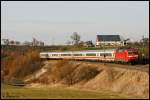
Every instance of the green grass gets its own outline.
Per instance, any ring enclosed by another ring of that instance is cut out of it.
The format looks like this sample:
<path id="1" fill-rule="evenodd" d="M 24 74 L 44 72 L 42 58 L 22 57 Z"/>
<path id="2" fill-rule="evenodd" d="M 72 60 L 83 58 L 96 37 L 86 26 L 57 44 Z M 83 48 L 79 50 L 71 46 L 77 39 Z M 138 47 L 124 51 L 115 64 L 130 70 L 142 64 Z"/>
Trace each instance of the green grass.
<path id="1" fill-rule="evenodd" d="M 133 98 L 133 97 L 117 95 L 117 94 L 109 92 L 97 91 L 88 91 L 76 89 L 72 89 L 63 87 L 52 87 L 46 88 L 48 87 L 38 88 L 27 88 L 23 87 L 13 86 L 2 84 L 1 85 L 1 98 L 4 99 L 115 99 L 113 98 L 118 99 L 124 99 Z"/>

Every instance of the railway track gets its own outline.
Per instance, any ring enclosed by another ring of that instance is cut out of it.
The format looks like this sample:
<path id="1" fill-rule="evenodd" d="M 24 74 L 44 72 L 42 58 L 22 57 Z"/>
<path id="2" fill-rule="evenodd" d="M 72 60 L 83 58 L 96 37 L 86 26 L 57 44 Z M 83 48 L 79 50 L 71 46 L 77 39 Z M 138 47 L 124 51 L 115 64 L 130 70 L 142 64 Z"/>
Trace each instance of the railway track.
<path id="1" fill-rule="evenodd" d="M 128 69 L 135 70 L 140 70 L 146 72 L 150 73 L 149 72 L 149 64 L 144 65 L 138 64 L 134 65 L 124 64 L 119 64 L 107 62 L 103 62 L 89 61 L 78 61 L 81 62 L 89 63 L 92 64 L 90 63 L 97 64 L 111 67 L 116 67 Z"/>

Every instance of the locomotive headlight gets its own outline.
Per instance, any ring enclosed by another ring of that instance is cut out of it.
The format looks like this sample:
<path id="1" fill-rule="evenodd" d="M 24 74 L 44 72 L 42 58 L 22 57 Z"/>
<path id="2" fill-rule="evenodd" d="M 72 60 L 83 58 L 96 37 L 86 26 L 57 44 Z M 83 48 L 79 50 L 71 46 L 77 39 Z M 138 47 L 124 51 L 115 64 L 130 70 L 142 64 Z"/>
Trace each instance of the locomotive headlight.
<path id="1" fill-rule="evenodd" d="M 128 56 L 129 58 L 134 56 Z"/>

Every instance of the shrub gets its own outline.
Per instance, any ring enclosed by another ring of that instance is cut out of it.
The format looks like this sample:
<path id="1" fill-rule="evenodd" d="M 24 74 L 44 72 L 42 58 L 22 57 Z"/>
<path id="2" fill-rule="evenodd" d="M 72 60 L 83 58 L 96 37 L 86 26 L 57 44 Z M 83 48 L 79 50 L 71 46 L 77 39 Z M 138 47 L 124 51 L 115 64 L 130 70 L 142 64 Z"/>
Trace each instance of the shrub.
<path id="1" fill-rule="evenodd" d="M 35 50 L 30 50 L 25 54 L 21 54 L 20 52 L 20 54 L 16 52 L 10 52 L 9 55 L 10 59 L 7 59 L 6 61 L 6 59 L 2 61 L 2 68 L 1 66 L 3 73 L 3 77 L 4 77 L 3 79 L 7 81 L 8 80 L 9 80 L 15 77 L 15 78 L 19 79 L 23 79 L 26 76 L 33 73 L 34 72 L 41 68 L 41 64 L 42 64 L 39 57 L 39 51 Z"/>
<path id="2" fill-rule="evenodd" d="M 15 77 L 22 78 L 30 74 L 31 74 L 41 68 L 41 62 L 39 56 L 39 52 L 37 51 L 29 51 L 26 55 L 26 56 L 19 58 L 21 59 L 19 63 L 18 62 L 18 67 L 15 72 L 15 76 L 14 74 Z"/>

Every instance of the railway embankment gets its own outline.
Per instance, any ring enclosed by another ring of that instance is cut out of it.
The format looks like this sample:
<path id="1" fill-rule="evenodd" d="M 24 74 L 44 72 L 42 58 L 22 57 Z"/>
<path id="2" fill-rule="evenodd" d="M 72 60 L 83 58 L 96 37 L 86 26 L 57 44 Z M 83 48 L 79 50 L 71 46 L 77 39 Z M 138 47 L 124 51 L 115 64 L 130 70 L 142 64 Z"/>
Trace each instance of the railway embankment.
<path id="1" fill-rule="evenodd" d="M 115 92 L 122 94 L 125 94 L 144 98 L 148 98 L 149 96 L 149 65 L 137 65 L 139 66 L 112 64 L 94 63 L 90 62 L 70 61 L 63 60 L 57 61 L 58 60 L 54 60 L 50 61 L 46 61 L 44 62 L 45 64 L 42 69 L 41 69 L 35 73 L 25 78 L 25 80 L 29 85 L 26 86 L 30 87 L 34 87 L 34 84 L 40 83 L 41 84 L 51 85 L 52 86 L 58 84 L 67 85 L 65 86 L 76 88 L 91 90 L 107 90 Z"/>

